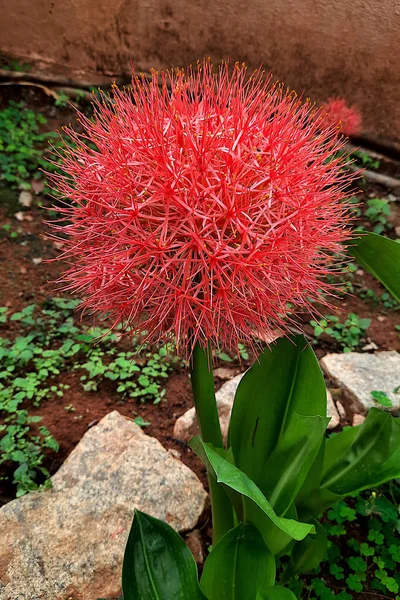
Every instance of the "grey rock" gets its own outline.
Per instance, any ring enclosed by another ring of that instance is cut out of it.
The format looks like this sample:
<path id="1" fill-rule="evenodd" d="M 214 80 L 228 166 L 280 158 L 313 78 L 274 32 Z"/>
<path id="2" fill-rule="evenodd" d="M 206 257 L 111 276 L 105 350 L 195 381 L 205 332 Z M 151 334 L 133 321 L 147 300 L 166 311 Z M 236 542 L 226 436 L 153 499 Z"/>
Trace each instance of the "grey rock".
<path id="1" fill-rule="evenodd" d="M 233 404 L 235 394 L 240 381 L 243 376 L 243 372 L 226 383 L 216 392 L 216 398 L 221 428 L 224 441 L 226 441 Z M 199 432 L 196 416 L 194 408 L 193 407 L 176 420 L 173 432 L 173 436 L 177 439 L 187 442 L 195 435 Z M 340 423 L 340 418 L 330 393 L 328 393 L 327 400 L 327 413 L 331 420 L 327 429 L 333 429 Z"/>
<path id="2" fill-rule="evenodd" d="M 236 375 L 240 374 L 240 369 L 237 368 L 219 367 L 215 369 L 214 368 L 213 374 L 215 378 L 225 381 L 233 379 Z"/>
<path id="3" fill-rule="evenodd" d="M 365 420 L 365 416 L 362 415 L 357 413 L 355 415 L 354 413 L 352 425 L 355 426 L 361 425 Z"/>
<path id="4" fill-rule="evenodd" d="M 328 377 L 334 381 L 337 386 L 341 388 L 352 404 L 352 409 L 358 413 L 365 413 L 372 407 L 376 407 L 394 412 L 400 410 L 400 394 L 392 392 L 400 383 L 400 354 L 394 351 L 383 351 L 372 354 L 355 353 L 329 354 L 321 359 L 321 365 Z M 373 399 L 370 393 L 372 391 L 383 391 L 392 401 L 393 407 L 389 408 L 382 406 Z"/>
<path id="5" fill-rule="evenodd" d="M 25 190 L 20 192 L 18 200 L 21 205 L 25 207 L 29 207 L 32 205 L 33 199 L 31 192 Z"/>
<path id="6" fill-rule="evenodd" d="M 123 554 L 133 515 L 133 509 L 137 508 L 167 522 L 178 531 L 190 530 L 195 527 L 207 501 L 207 495 L 195 474 L 163 448 L 157 440 L 148 436 L 132 421 L 114 411 L 102 419 L 99 424 L 88 431 L 52 479 L 53 488 L 47 491 L 30 493 L 5 505 L 0 511 L 0 600 L 95 600 L 101 597 L 115 597 L 119 595 Z"/>
<path id="7" fill-rule="evenodd" d="M 336 403 L 336 407 L 340 418 L 345 419 L 346 417 L 346 411 L 341 401 L 337 400 Z"/>
<path id="8" fill-rule="evenodd" d="M 327 416 L 330 417 L 330 421 L 328 424 L 327 429 L 330 430 L 335 429 L 340 423 L 340 416 L 338 412 L 335 404 L 333 400 L 331 392 L 327 389 Z"/>

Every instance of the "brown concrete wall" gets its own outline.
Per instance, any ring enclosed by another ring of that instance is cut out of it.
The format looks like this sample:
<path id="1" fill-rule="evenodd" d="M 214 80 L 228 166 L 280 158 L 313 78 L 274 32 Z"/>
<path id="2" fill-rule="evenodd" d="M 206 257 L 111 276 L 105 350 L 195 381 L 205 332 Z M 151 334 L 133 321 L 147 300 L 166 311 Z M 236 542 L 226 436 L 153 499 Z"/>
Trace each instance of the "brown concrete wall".
<path id="1" fill-rule="evenodd" d="M 400 0 L 45 0 L 1 0 L 0 52 L 46 68 L 48 72 L 64 74 L 81 81 L 94 80 L 96 75 L 118 76 L 129 71 L 130 60 L 140 70 L 187 64 L 207 55 L 216 61 L 228 57 L 256 66 L 263 62 L 276 76 L 298 91 L 305 90 L 314 100 L 323 101 L 333 95 L 340 95 L 359 107 L 363 115 L 366 131 L 394 139 L 400 139 Z"/>

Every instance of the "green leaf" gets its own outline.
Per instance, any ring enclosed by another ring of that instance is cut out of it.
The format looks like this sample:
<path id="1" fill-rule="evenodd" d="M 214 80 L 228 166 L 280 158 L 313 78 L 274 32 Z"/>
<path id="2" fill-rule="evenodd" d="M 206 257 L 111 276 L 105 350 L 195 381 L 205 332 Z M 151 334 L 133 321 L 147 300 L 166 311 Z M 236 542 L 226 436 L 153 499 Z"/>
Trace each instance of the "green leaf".
<path id="1" fill-rule="evenodd" d="M 323 527 L 315 518 L 312 522 L 314 523 L 316 533 L 309 535 L 303 540 L 294 545 L 289 564 L 285 573 L 284 582 L 289 581 L 289 579 L 298 573 L 305 573 L 315 569 L 326 556 L 327 548 L 327 539 L 325 531 Z"/>
<path id="2" fill-rule="evenodd" d="M 392 401 L 391 400 L 384 391 L 380 391 L 374 390 L 370 392 L 370 393 L 374 400 L 380 404 L 387 407 L 392 407 L 393 405 Z"/>
<path id="3" fill-rule="evenodd" d="M 325 450 L 325 440 L 322 440 L 317 456 L 300 490 L 295 502 L 299 517 L 303 520 L 309 520 L 310 518 L 319 516 L 321 511 L 320 506 L 320 483 L 322 474 Z"/>
<path id="4" fill-rule="evenodd" d="M 240 524 L 224 535 L 213 549 L 205 563 L 201 581 L 201 588 L 209 600 L 221 600 L 221 598 L 230 598 L 234 600 L 242 600 L 256 593 L 258 586 L 271 586 L 275 580 L 276 569 L 274 556 L 268 548 L 262 536 L 252 524 Z"/>
<path id="5" fill-rule="evenodd" d="M 198 435 L 190 441 L 189 445 L 200 458 L 206 466 L 208 471 L 222 484 L 231 490 L 234 490 L 244 497 L 249 499 L 280 529 L 296 540 L 301 540 L 309 533 L 315 531 L 314 525 L 303 523 L 290 519 L 283 518 L 277 516 L 272 507 L 261 491 L 249 477 L 234 465 L 230 463 L 218 453 L 211 444 L 205 444 Z"/>
<path id="6" fill-rule="evenodd" d="M 145 427 L 151 425 L 151 422 L 147 421 L 140 416 L 139 416 L 134 419 L 134 423 L 138 426 L 141 427 Z"/>
<path id="7" fill-rule="evenodd" d="M 327 490 L 339 496 L 345 496 L 371 487 L 375 487 L 391 479 L 400 477 L 400 421 L 390 415 L 375 408 L 371 408 L 365 421 L 361 426 L 347 430 L 329 439 L 326 445 L 324 468 L 321 486 Z"/>
<path id="8" fill-rule="evenodd" d="M 317 416 L 302 416 L 294 411 L 287 427 L 283 432 L 279 439 L 276 447 L 269 458 L 264 467 L 268 476 L 263 490 L 277 514 L 284 515 L 296 497 L 316 457 L 324 437 L 329 418 Z"/>
<path id="9" fill-rule="evenodd" d="M 169 525 L 135 509 L 135 515 L 125 551 L 122 573 L 122 586 L 124 600 L 184 600 L 190 598 L 194 600 L 205 600 L 197 580 L 197 569 L 193 556 L 183 540 Z"/>
<path id="10" fill-rule="evenodd" d="M 377 278 L 400 303 L 400 245 L 393 240 L 374 233 L 367 233 L 354 239 L 354 245 L 349 247 L 349 253 L 354 256 L 359 264 Z"/>
<path id="11" fill-rule="evenodd" d="M 311 348 L 301 335 L 291 339 L 281 338 L 272 349 L 266 349 L 243 377 L 237 389 L 233 407 L 230 429 L 230 441 L 237 466 L 249 476 L 264 493 L 271 491 L 269 484 L 271 473 L 266 467 L 266 463 L 278 445 L 280 439 L 293 421 L 298 420 L 296 415 L 313 415 L 326 416 L 326 392 L 323 376 L 317 360 Z M 293 437 L 294 429 L 289 436 L 291 448 L 300 442 Z M 283 443 L 287 455 L 288 438 Z M 282 461 L 286 463 L 287 459 L 282 456 Z M 301 476 L 307 475 L 302 471 Z"/>
<path id="12" fill-rule="evenodd" d="M 267 588 L 262 589 L 258 589 L 256 595 L 249 598 L 246 600 L 296 600 L 296 596 L 294 595 L 292 591 L 279 585 L 275 585 Z"/>

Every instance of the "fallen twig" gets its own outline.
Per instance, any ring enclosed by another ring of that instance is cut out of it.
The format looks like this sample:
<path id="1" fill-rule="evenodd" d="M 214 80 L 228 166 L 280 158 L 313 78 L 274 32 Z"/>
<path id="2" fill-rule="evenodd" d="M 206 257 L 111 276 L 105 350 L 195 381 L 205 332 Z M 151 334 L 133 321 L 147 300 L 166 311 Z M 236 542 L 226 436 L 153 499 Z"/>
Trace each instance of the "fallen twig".
<path id="1" fill-rule="evenodd" d="M 395 159 L 400 161 L 400 143 L 379 138 L 373 135 L 366 134 L 358 136 L 351 138 L 355 145 L 360 145 L 366 148 L 374 150 L 384 155 Z"/>
<path id="2" fill-rule="evenodd" d="M 396 192 L 395 193 L 400 195 L 400 180 L 396 178 L 392 177 L 366 169 L 362 169 L 352 164 L 347 167 L 351 170 L 358 173 L 360 177 L 363 177 L 370 182 L 378 184 L 383 186 Z"/>
<path id="3" fill-rule="evenodd" d="M 45 93 L 47 95 L 52 97 L 56 100 L 58 100 L 60 96 L 57 92 L 42 84 L 37 83 L 28 81 L 7 81 L 5 82 L 0 82 L 0 86 L 11 86 L 17 85 L 34 87 L 42 89 Z"/>

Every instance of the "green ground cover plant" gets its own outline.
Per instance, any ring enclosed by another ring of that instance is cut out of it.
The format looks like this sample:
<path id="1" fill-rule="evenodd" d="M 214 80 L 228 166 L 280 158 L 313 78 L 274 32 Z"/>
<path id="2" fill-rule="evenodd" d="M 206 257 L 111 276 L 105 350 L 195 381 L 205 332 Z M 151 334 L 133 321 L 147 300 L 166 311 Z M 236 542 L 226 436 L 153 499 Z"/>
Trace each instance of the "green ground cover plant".
<path id="1" fill-rule="evenodd" d="M 327 552 L 324 560 L 308 577 L 298 576 L 288 584 L 298 598 L 304 598 L 327 600 L 350 600 L 355 595 L 375 591 L 378 596 L 400 599 L 400 486 L 398 481 L 393 481 L 379 488 L 363 492 L 341 501 L 328 510 L 323 519 L 323 526 L 328 538 Z"/>
<path id="2" fill-rule="evenodd" d="M 106 329 L 91 327 L 77 321 L 73 315 L 80 301 L 61 298 L 51 298 L 40 307 L 35 304 L 28 305 L 20 311 L 9 315 L 7 307 L 0 307 L 0 322 L 4 328 L 8 324 L 18 324 L 18 333 L 14 339 L 0 337 L 0 411 L 5 415 L 4 422 L 0 427 L 0 463 L 11 462 L 16 464 L 12 481 L 17 487 L 17 496 L 38 488 L 38 482 L 49 475 L 43 464 L 46 449 L 58 451 L 58 443 L 44 426 L 33 427 L 40 422 L 41 417 L 30 416 L 26 406 L 38 406 L 42 400 L 54 397 L 63 397 L 69 386 L 58 381 L 58 377 L 62 372 L 79 372 L 83 392 L 95 392 L 102 381 L 111 381 L 122 401 L 132 398 L 145 402 L 160 402 L 164 394 L 162 386 L 172 367 L 172 361 L 167 360 L 167 346 L 161 346 L 156 353 L 144 347 L 139 353 L 134 345 L 131 350 L 120 349 L 116 344 L 118 335 L 108 333 Z M 69 413 L 75 410 L 71 404 L 64 407 Z M 148 425 L 144 421 L 141 426 Z"/>
<path id="3" fill-rule="evenodd" d="M 349 352 L 362 346 L 365 340 L 365 335 L 372 321 L 368 318 L 361 318 L 354 313 L 349 313 L 344 322 L 340 321 L 339 317 L 332 315 L 328 315 L 319 321 L 311 320 L 310 323 L 314 330 L 314 336 L 318 339 L 322 334 L 326 334 L 333 338 L 343 348 L 343 352 Z"/>
<path id="4" fill-rule="evenodd" d="M 46 152 L 49 140 L 56 142 L 58 138 L 58 134 L 54 132 L 41 132 L 42 127 L 47 123 L 46 118 L 40 113 L 26 107 L 23 102 L 10 101 L 9 105 L 4 109 L 0 111 L 0 182 L 12 188 L 29 189 L 31 179 L 42 179 L 43 175 L 39 169 L 51 170 L 51 166 L 46 159 Z"/>

